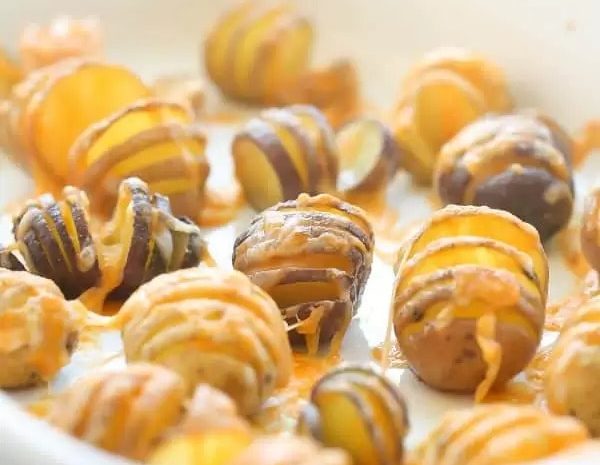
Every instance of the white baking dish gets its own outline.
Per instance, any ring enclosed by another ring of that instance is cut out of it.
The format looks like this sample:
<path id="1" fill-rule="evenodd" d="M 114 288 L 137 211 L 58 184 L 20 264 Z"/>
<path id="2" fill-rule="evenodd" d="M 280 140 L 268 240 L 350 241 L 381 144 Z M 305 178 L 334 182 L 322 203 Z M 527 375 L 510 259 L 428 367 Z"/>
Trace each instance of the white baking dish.
<path id="1" fill-rule="evenodd" d="M 450 2 L 427 0 L 412 2 L 397 0 L 299 0 L 300 7 L 314 18 L 318 34 L 316 62 L 324 63 L 332 57 L 349 56 L 358 64 L 367 99 L 384 109 L 392 106 L 400 80 L 408 66 L 426 51 L 440 45 L 457 45 L 475 49 L 490 57 L 506 70 L 518 105 L 539 107 L 573 131 L 590 118 L 600 115 L 600 94 L 597 90 L 600 68 L 600 33 L 597 28 L 600 6 L 596 0 L 506 0 L 502 2 L 484 2 L 480 0 L 454 0 Z M 127 64 L 146 77 L 175 72 L 200 72 L 199 45 L 210 24 L 230 2 L 181 0 L 53 0 L 0 0 L 0 44 L 10 47 L 15 44 L 20 30 L 29 21 L 47 21 L 58 13 L 99 16 L 107 31 L 108 54 L 111 59 Z M 107 464 L 124 463 L 50 429 L 17 409 L 10 399 L 0 393 L 0 465 L 27 465 L 40 462 L 46 465 Z M 351 358 L 369 358 L 368 345 L 380 341 L 385 329 L 392 277 L 388 267 L 376 265 L 359 314 L 360 322 L 355 322 L 345 344 L 344 353 Z M 414 445 L 436 421 L 441 412 L 449 408 L 469 404 L 469 398 L 435 393 L 424 387 L 409 373 L 395 372 L 394 376 L 408 398 L 412 427 L 409 445 Z M 31 189 L 31 182 L 5 160 L 0 158 L 0 205 L 20 198 Z M 395 187 L 401 219 L 407 222 L 427 215 L 429 206 L 420 193 L 412 192 L 406 179 L 401 178 Z M 243 223 L 242 219 L 234 225 L 213 233 L 209 237 L 211 249 L 222 266 L 229 266 L 231 245 L 236 230 Z M 230 165 L 222 155 L 228 144 L 226 130 L 213 133 L 209 155 L 219 182 L 226 182 Z M 570 291 L 573 280 L 560 258 L 551 248 L 551 301 Z M 577 189 L 584 193 L 593 183 L 596 163 L 592 158 L 577 177 Z M 57 385 L 63 385 L 80 372 L 76 363 L 62 374 Z M 7 219 L 3 217 L 0 227 L 6 235 L 9 227 Z M 600 457 L 591 457 L 589 463 L 600 463 Z"/>

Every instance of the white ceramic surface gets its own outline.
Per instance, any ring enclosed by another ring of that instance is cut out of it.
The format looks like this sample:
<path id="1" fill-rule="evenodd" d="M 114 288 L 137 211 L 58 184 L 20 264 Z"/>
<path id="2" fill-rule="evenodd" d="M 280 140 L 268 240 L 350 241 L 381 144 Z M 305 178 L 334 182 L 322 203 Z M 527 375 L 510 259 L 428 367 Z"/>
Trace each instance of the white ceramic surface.
<path id="1" fill-rule="evenodd" d="M 506 0 L 499 2 L 476 0 L 424 0 L 412 2 L 404 0 L 298 0 L 300 7 L 313 17 L 318 31 L 316 63 L 326 63 L 328 59 L 345 55 L 353 58 L 358 65 L 368 99 L 384 109 L 391 106 L 401 79 L 408 66 L 424 52 L 439 45 L 457 45 L 473 48 L 489 56 L 506 69 L 517 102 L 522 106 L 538 106 L 571 129 L 577 129 L 589 118 L 600 116 L 600 94 L 597 90 L 600 74 L 600 32 L 596 29 L 600 15 L 600 3 L 594 0 Z M 97 16 L 106 24 L 109 58 L 128 64 L 148 78 L 162 73 L 199 72 L 199 41 L 217 15 L 232 2 L 227 1 L 189 0 L 0 0 L 0 44 L 10 47 L 15 44 L 20 29 L 28 21 L 45 21 L 59 13 Z M 50 465 L 106 465 L 120 463 L 51 429 L 16 409 L 7 398 L 0 394 L 0 465 L 29 465 L 35 463 Z M 393 276 L 390 269 L 377 259 L 362 306 L 344 345 L 344 356 L 353 359 L 368 359 L 370 347 L 383 340 Z M 407 397 L 412 425 L 409 446 L 416 443 L 448 408 L 469 404 L 469 398 L 439 394 L 425 387 L 408 372 L 395 371 L 391 374 Z M 429 206 L 423 194 L 412 189 L 406 176 L 400 176 L 389 192 L 400 212 L 402 222 L 408 223 L 429 214 Z M 112 335 L 103 340 L 102 351 L 78 353 L 51 387 L 54 392 L 61 389 L 84 370 L 98 365 L 102 356 L 119 350 L 119 339 Z M 229 144 L 231 129 L 208 128 L 210 136 L 209 156 L 215 173 L 211 183 L 226 183 L 230 175 Z M 231 245 L 236 234 L 247 222 L 249 215 L 244 215 L 233 224 L 207 233 L 210 247 L 220 265 L 230 266 Z M 0 204 L 22 197 L 31 186 L 29 179 L 0 157 Z M 557 254 L 551 252 L 551 296 L 554 300 L 570 290 L 572 279 Z M 578 193 L 583 193 L 593 185 L 596 161 L 592 159 L 577 177 Z M 8 237 L 9 225 L 8 218 L 0 218 L 0 239 Z M 24 402 L 40 394 L 40 390 L 11 396 Z M 118 357 L 110 363 L 123 363 Z"/>

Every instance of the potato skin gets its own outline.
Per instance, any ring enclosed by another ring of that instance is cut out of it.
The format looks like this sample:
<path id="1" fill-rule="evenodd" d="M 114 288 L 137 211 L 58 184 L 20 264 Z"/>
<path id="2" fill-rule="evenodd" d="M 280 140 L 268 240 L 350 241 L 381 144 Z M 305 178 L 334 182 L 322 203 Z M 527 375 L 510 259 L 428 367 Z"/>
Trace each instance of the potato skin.
<path id="1" fill-rule="evenodd" d="M 499 387 L 523 369 L 532 358 L 541 339 L 546 299 L 547 263 L 535 230 L 528 226 L 523 227 L 522 237 L 518 238 L 512 230 L 521 223 L 513 215 L 483 207 L 466 207 L 450 206 L 435 213 L 407 243 L 398 265 L 393 299 L 394 327 L 399 344 L 415 374 L 430 386 L 440 390 L 456 392 L 476 392 L 479 400 L 481 395 L 479 388 L 485 379 Z M 483 343 L 494 344 L 501 356 L 495 359 L 486 358 Z M 494 217 L 494 229 L 486 233 L 485 224 L 486 217 Z M 498 370 L 490 381 L 488 377 L 491 362 Z M 483 317 L 494 320 L 491 329 L 482 322 Z M 504 222 L 507 228 L 503 235 L 497 232 Z M 444 223 L 450 224 L 447 236 L 443 234 Z M 534 257 L 542 266 L 533 264 Z M 460 209 L 467 210 L 461 215 Z"/>
<path id="2" fill-rule="evenodd" d="M 302 193 L 298 199 L 282 202 L 266 210 L 254 218 L 247 229 L 238 236 L 234 244 L 233 267 L 248 275 L 250 279 L 273 297 L 280 307 L 282 317 L 291 325 L 307 320 L 303 325 L 289 332 L 290 341 L 296 346 L 306 345 L 309 352 L 316 352 L 319 346 L 330 346 L 330 350 L 336 350 L 360 301 L 371 267 L 373 248 L 373 231 L 362 210 L 327 194 L 312 197 Z"/>
<path id="3" fill-rule="evenodd" d="M 506 210 L 536 227 L 543 240 L 549 239 L 569 221 L 573 208 L 574 191 L 569 155 L 561 150 L 565 145 L 564 139 L 556 139 L 556 133 L 544 125 L 540 119 L 527 115 L 515 114 L 513 115 L 488 116 L 468 126 L 443 147 L 434 174 L 436 190 L 441 200 L 446 204 L 459 204 L 486 205 L 493 208 Z"/>

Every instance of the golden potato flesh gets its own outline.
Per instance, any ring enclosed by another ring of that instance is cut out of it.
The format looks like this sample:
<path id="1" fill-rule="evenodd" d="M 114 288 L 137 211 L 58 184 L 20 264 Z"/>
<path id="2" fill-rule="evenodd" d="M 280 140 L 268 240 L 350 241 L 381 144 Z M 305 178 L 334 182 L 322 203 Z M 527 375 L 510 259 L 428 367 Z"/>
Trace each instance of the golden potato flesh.
<path id="1" fill-rule="evenodd" d="M 402 394 L 381 374 L 370 367 L 348 365 L 334 370 L 323 377 L 312 389 L 310 402 L 304 409 L 299 422 L 299 432 L 310 435 L 330 447 L 338 447 L 348 452 L 352 458 L 355 465 L 382 465 L 402 463 L 403 455 L 403 440 L 409 429 L 406 407 Z"/>
<path id="2" fill-rule="evenodd" d="M 264 400 L 271 395 L 276 387 L 285 385 L 289 379 L 291 367 L 291 353 L 284 325 L 277 307 L 270 297 L 239 272 L 200 267 L 164 274 L 141 286 L 125 303 L 121 310 L 124 325 L 122 331 L 126 357 L 129 362 L 140 361 L 154 362 L 172 369 L 182 376 L 190 393 L 198 383 L 205 383 L 222 390 L 234 399 L 240 412 L 245 415 L 256 413 Z"/>
<path id="3" fill-rule="evenodd" d="M 56 400 L 49 416 L 50 423 L 62 430 L 82 440 L 101 448 L 133 459 L 144 460 L 164 433 L 177 422 L 183 408 L 184 394 L 184 383 L 175 373 L 158 366 L 147 364 L 133 364 L 124 369 L 99 371 L 87 374 L 80 378 Z"/>
<path id="4" fill-rule="evenodd" d="M 370 273 L 373 249 L 373 231 L 362 210 L 327 194 L 311 197 L 303 193 L 295 200 L 280 203 L 256 216 L 246 231 L 242 232 L 235 241 L 233 263 L 234 267 L 249 276 L 252 281 L 270 294 L 278 305 L 284 318 L 291 328 L 290 339 L 294 345 L 305 346 L 313 354 L 322 346 L 330 346 L 330 350 L 338 350 L 351 318 L 359 304 L 366 281 Z"/>
<path id="5" fill-rule="evenodd" d="M 412 455 L 410 463 L 417 463 L 421 465 L 504 465 L 519 464 L 548 457 L 583 443 L 588 437 L 585 427 L 576 420 L 568 417 L 547 414 L 531 406 L 519 406 L 504 404 L 480 405 L 474 408 L 449 412 L 444 415 L 438 424 Z"/>
<path id="6" fill-rule="evenodd" d="M 393 299 L 395 332 L 401 348 L 413 370 L 425 383 L 442 390 L 475 393 L 477 400 L 481 400 L 493 386 L 500 386 L 524 368 L 533 356 L 541 338 L 547 293 L 548 265 L 536 231 L 508 213 L 481 207 L 464 207 L 450 206 L 436 212 L 405 245 L 399 254 Z"/>
<path id="7" fill-rule="evenodd" d="M 2 305 L 0 314 L 0 388 L 15 388 L 28 387 L 52 379 L 62 367 L 69 362 L 70 355 L 76 345 L 78 332 L 75 314 L 56 285 L 50 280 L 30 274 L 24 271 L 16 271 L 0 269 L 0 298 Z"/>
<path id="8" fill-rule="evenodd" d="M 28 120 L 23 137 L 31 140 L 31 148 L 37 163 L 59 182 L 64 182 L 68 179 L 69 171 L 68 156 L 70 148 L 79 135 L 92 124 L 134 101 L 149 95 L 149 89 L 128 69 L 117 66 L 85 61 L 76 61 L 58 68 L 36 93 L 28 112 Z"/>
<path id="9" fill-rule="evenodd" d="M 598 395 L 600 370 L 600 301 L 597 297 L 593 297 L 579 308 L 575 312 L 567 321 L 549 357 L 545 372 L 545 391 L 550 409 L 555 413 L 573 415 L 583 422 L 593 436 L 600 436 L 600 399 Z"/>

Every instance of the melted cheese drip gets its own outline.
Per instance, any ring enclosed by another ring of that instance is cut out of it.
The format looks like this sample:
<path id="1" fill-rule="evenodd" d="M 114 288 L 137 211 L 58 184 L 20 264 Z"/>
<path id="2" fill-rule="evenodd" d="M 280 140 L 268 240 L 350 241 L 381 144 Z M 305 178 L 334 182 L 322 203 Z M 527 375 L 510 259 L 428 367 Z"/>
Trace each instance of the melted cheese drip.
<path id="1" fill-rule="evenodd" d="M 587 123 L 578 139 L 575 140 L 573 155 L 573 163 L 575 167 L 580 167 L 591 153 L 596 150 L 600 149 L 600 120 L 592 120 Z"/>
<path id="2" fill-rule="evenodd" d="M 496 314 L 489 312 L 482 316 L 477 320 L 475 337 L 482 353 L 482 359 L 486 362 L 487 366 L 485 377 L 478 386 L 475 393 L 475 402 L 481 402 L 491 388 L 495 381 L 499 371 L 502 358 L 502 349 L 499 343 L 495 340 L 496 326 Z"/>

